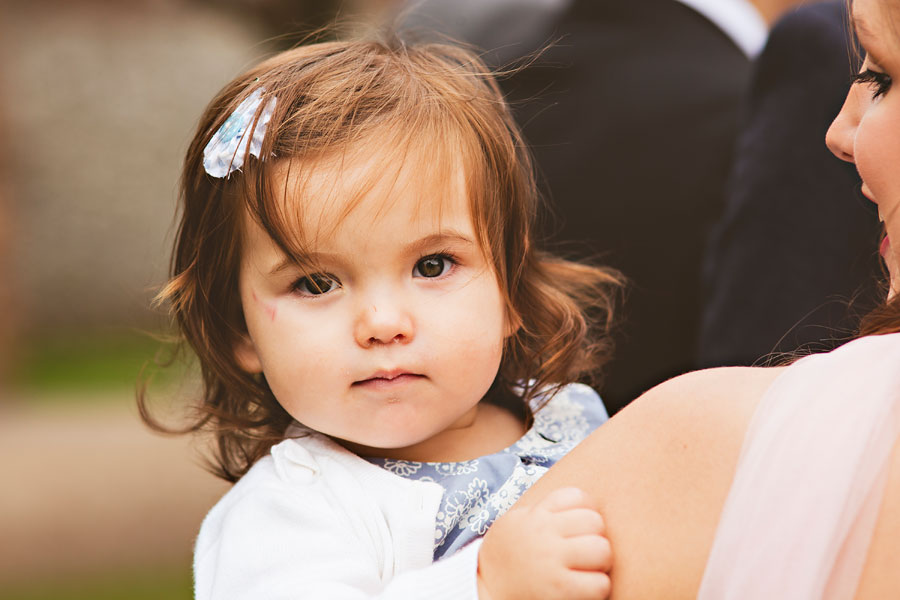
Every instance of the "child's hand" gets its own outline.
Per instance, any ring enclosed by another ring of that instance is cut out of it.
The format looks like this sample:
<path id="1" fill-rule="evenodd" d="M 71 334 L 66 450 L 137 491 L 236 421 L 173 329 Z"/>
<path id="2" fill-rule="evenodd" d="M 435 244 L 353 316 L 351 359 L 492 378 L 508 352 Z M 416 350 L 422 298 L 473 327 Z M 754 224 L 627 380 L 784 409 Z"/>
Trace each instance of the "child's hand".
<path id="1" fill-rule="evenodd" d="M 589 507 L 588 496 L 578 488 L 557 489 L 533 507 L 513 508 L 494 523 L 486 535 L 479 551 L 478 588 L 480 600 L 525 600 L 530 599 L 601 600 L 609 597 L 610 581 L 607 573 L 611 565 L 611 548 L 604 534 L 605 528 L 601 515 Z"/>

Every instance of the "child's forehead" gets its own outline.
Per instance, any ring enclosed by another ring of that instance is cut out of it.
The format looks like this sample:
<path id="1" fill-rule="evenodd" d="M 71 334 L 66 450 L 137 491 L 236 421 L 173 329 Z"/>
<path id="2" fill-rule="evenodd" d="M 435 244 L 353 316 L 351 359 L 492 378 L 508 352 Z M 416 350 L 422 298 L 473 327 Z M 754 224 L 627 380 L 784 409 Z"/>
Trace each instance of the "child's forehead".
<path id="1" fill-rule="evenodd" d="M 465 170 L 461 161 L 449 159 L 445 156 L 429 156 L 429 152 L 414 147 L 401 150 L 394 148 L 380 149 L 374 141 L 336 152 L 306 157 L 283 159 L 274 164 L 270 180 L 275 204 L 291 229 L 302 229 L 306 238 L 325 236 L 345 226 L 366 224 L 386 219 L 405 219 L 440 228 L 445 221 L 471 220 Z"/>

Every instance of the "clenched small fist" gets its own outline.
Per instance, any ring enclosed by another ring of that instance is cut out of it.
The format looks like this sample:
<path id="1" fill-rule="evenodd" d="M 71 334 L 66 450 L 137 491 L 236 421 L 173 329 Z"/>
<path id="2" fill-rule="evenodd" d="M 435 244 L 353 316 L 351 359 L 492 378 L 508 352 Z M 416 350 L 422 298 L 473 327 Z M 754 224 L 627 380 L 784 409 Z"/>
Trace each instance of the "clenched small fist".
<path id="1" fill-rule="evenodd" d="M 612 563 L 611 547 L 605 535 L 605 525 L 602 516 L 590 506 L 588 496 L 578 488 L 571 487 L 558 489 L 533 506 L 511 509 L 494 523 L 483 540 L 478 559 L 478 588 L 480 600 L 602 600 L 608 598 L 610 591 L 609 569 Z"/>

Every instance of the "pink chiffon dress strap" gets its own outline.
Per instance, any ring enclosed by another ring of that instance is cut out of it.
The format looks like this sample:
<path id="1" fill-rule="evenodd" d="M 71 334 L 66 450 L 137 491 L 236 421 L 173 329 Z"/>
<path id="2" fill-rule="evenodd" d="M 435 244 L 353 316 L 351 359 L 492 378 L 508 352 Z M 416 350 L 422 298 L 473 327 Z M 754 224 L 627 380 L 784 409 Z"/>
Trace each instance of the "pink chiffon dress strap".
<path id="1" fill-rule="evenodd" d="M 900 333 L 857 339 L 829 353 L 805 357 L 787 368 L 772 384 L 758 406 L 746 434 L 733 483 L 724 506 L 698 596 L 702 600 L 772 599 L 781 598 L 794 600 L 852 598 L 857 587 L 882 500 L 890 456 L 900 430 Z"/>

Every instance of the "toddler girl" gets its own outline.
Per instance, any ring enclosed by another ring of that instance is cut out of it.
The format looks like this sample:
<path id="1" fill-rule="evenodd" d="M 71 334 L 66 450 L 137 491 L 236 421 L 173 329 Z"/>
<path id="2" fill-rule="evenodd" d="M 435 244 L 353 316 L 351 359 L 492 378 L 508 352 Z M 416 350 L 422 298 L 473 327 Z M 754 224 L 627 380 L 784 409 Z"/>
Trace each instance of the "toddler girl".
<path id="1" fill-rule="evenodd" d="M 215 441 L 214 471 L 235 484 L 205 518 L 195 548 L 195 592 L 197 599 L 362 598 L 599 598 L 607 595 L 610 552 L 601 519 L 577 489 L 562 490 L 532 509 L 509 510 L 486 540 L 483 534 L 545 470 L 608 417 L 592 389 L 574 383 L 605 361 L 611 301 L 619 280 L 609 271 L 553 258 L 535 249 L 533 229 L 538 202 L 528 154 L 493 79 L 474 54 L 451 46 L 356 41 L 311 44 L 273 57 L 230 82 L 208 107 L 187 153 L 181 186 L 182 211 L 172 264 L 172 278 L 161 294 L 199 361 L 205 388 L 193 430 L 212 430 Z"/>

